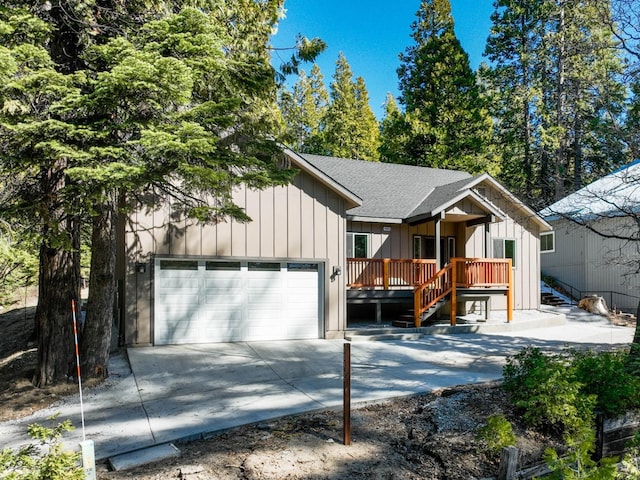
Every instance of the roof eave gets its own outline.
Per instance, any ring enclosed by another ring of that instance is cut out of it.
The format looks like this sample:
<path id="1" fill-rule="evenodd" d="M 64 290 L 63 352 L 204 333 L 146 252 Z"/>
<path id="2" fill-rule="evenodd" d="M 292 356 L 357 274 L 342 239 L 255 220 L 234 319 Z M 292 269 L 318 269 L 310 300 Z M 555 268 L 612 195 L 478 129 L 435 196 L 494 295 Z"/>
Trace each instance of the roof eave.
<path id="1" fill-rule="evenodd" d="M 472 188 L 482 182 L 487 181 L 492 184 L 492 186 L 498 190 L 521 210 L 539 226 L 541 232 L 553 231 L 553 227 L 544 219 L 510 192 L 498 182 L 490 175 L 485 173 L 473 179 L 467 188 Z"/>
<path id="2" fill-rule="evenodd" d="M 470 196 L 490 214 L 496 217 L 497 221 L 501 221 L 506 218 L 506 214 L 493 205 L 488 202 L 468 187 L 465 187 L 460 193 L 446 202 L 429 212 L 427 212 L 407 218 L 406 222 L 412 225 L 440 217 L 441 219 L 443 217 L 446 210 L 460 201 Z"/>
<path id="3" fill-rule="evenodd" d="M 398 224 L 403 223 L 403 220 L 398 218 L 384 217 L 371 217 L 355 215 L 347 215 L 347 220 L 352 221 L 375 223 Z"/>
<path id="4" fill-rule="evenodd" d="M 283 152 L 291 159 L 294 164 L 322 183 L 329 187 L 341 196 L 348 202 L 347 209 L 363 205 L 363 199 L 323 172 L 306 160 L 300 155 L 288 148 L 283 146 Z"/>

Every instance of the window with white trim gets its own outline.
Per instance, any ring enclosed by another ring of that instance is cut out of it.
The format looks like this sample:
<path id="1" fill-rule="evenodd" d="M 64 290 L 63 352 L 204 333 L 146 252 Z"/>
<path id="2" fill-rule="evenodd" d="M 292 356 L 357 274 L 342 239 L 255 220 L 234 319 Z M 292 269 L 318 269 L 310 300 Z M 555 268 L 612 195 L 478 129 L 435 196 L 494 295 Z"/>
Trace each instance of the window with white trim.
<path id="1" fill-rule="evenodd" d="M 555 232 L 548 232 L 544 233 L 541 233 L 540 238 L 540 245 L 541 253 L 550 253 L 555 252 Z"/>
<path id="2" fill-rule="evenodd" d="M 370 248 L 369 234 L 363 233 L 347 232 L 347 258 L 369 258 L 370 256 L 369 248 Z"/>
<path id="3" fill-rule="evenodd" d="M 493 239 L 493 258 L 510 258 L 512 261 L 512 267 L 516 267 L 516 240 L 512 239 Z"/>

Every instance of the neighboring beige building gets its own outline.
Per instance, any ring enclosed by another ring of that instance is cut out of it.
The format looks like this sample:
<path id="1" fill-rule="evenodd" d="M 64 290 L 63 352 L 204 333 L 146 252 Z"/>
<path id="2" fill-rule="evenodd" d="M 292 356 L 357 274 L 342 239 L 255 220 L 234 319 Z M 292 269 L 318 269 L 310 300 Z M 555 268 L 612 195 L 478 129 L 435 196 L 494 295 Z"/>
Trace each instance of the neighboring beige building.
<path id="1" fill-rule="evenodd" d="M 461 309 L 479 299 L 471 288 L 477 287 L 496 295 L 491 309 L 507 309 L 507 277 L 514 282 L 510 290 L 514 310 L 539 308 L 540 234 L 550 227 L 488 175 L 474 177 L 462 172 L 298 154 L 288 150 L 284 152 L 299 173 L 291 185 L 258 191 L 239 188 L 233 198 L 254 221 L 244 224 L 232 221 L 205 226 L 172 214 L 171 205 L 159 204 L 152 208 L 139 208 L 121 224 L 119 272 L 123 338 L 126 345 L 138 345 L 342 337 L 349 326 L 348 305 L 364 301 L 348 294 L 351 290 L 374 292 L 370 302 L 394 302 L 392 294 L 405 295 L 398 303 L 415 301 L 417 289 L 433 291 L 425 282 L 451 259 L 464 257 L 473 268 L 474 281 L 467 280 Z M 353 273 L 360 266 L 370 273 L 385 262 L 387 267 L 370 285 L 363 285 L 363 272 Z M 447 303 L 451 294 L 443 290 L 437 303 Z M 476 267 L 495 268 L 484 271 L 481 285 Z M 514 263 L 508 276 L 504 270 L 507 259 Z"/>
<path id="2" fill-rule="evenodd" d="M 565 284 L 565 290 L 572 291 L 577 300 L 586 295 L 601 295 L 609 307 L 635 313 L 640 297 L 640 225 L 638 221 L 640 210 L 640 163 L 636 162 L 600 179 L 544 209 L 540 214 L 553 227 L 553 231 L 542 235 L 541 259 L 542 273 L 551 276 Z"/>

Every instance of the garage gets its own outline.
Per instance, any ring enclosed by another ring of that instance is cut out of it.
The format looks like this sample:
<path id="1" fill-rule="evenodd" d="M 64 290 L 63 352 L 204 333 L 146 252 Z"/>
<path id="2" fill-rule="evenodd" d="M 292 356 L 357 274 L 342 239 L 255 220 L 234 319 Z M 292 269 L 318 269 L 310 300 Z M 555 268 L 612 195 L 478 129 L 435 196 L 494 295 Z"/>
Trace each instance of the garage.
<path id="1" fill-rule="evenodd" d="M 321 312 L 321 291 L 322 263 L 290 261 L 259 261 L 228 259 L 196 259 L 156 258 L 154 262 L 154 345 L 173 344 L 306 339 L 322 337 Z"/>

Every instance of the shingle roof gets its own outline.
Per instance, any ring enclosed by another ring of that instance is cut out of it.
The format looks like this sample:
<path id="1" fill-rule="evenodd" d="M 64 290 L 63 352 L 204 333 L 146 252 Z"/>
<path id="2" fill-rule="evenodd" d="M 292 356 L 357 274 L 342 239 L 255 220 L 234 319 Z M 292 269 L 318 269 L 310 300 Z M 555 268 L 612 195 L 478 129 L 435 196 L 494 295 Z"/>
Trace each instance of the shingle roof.
<path id="1" fill-rule="evenodd" d="M 411 217 L 429 214 L 433 212 L 443 205 L 459 195 L 461 191 L 465 189 L 470 184 L 474 177 L 469 177 L 448 184 L 439 186 L 434 189 L 429 196 L 425 198 L 421 204 L 412 212 Z"/>
<path id="2" fill-rule="evenodd" d="M 474 178 L 465 172 L 397 164 L 384 163 L 305 154 L 300 154 L 303 158 L 340 184 L 363 199 L 363 205 L 350 209 L 349 214 L 358 217 L 405 219 L 415 215 L 428 213 L 455 196 L 457 192 Z"/>

